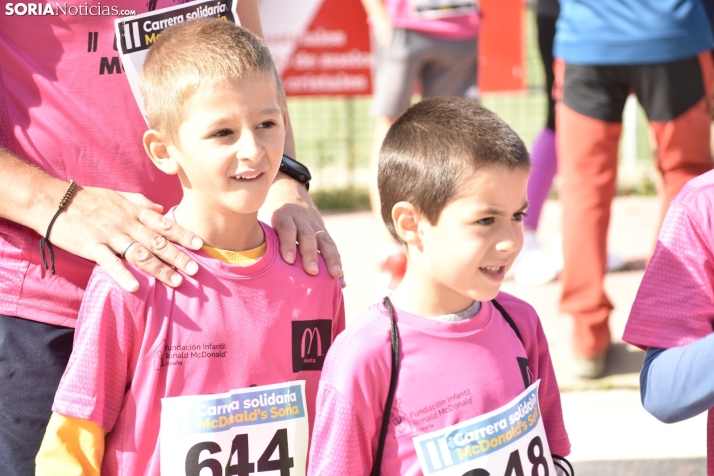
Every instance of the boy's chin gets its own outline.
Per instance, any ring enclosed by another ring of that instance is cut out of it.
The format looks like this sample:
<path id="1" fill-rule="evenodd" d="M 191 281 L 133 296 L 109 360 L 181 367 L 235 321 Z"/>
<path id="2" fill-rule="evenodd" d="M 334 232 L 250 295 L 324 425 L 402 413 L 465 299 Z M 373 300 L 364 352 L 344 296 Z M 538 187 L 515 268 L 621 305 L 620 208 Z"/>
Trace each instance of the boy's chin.
<path id="1" fill-rule="evenodd" d="M 500 287 L 493 290 L 480 290 L 476 291 L 469 295 L 470 298 L 483 302 L 490 301 L 496 298 L 500 291 Z"/>

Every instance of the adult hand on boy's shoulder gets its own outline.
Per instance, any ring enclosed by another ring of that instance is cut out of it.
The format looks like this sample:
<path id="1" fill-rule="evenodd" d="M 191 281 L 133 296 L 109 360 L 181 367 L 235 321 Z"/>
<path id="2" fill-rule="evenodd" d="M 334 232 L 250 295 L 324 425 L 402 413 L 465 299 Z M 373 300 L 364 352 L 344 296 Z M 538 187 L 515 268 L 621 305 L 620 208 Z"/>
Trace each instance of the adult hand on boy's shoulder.
<path id="1" fill-rule="evenodd" d="M 50 236 L 52 243 L 76 255 L 97 263 L 127 291 L 134 292 L 140 287 L 133 274 L 129 272 L 118 255 L 129 246 L 125 253 L 125 259 L 145 272 L 168 285 L 176 287 L 181 284 L 182 278 L 171 266 L 191 275 L 196 273 L 198 265 L 184 253 L 179 250 L 173 243 L 192 249 L 201 249 L 202 240 L 162 214 L 162 207 L 152 202 L 141 194 L 120 192 L 94 187 L 81 187 L 66 209 L 59 216 Z"/>
<path id="2" fill-rule="evenodd" d="M 117 192 L 102 188 L 78 186 L 77 191 L 53 224 L 49 238 L 51 243 L 68 252 L 98 264 L 127 291 L 137 291 L 139 284 L 117 256 L 132 243 L 125 254 L 127 260 L 145 272 L 172 286 L 180 285 L 181 277 L 169 265 L 189 274 L 194 274 L 198 269 L 198 265 L 171 243 L 177 243 L 189 249 L 198 249 L 203 245 L 199 238 L 160 214 L 163 208 L 139 194 Z M 0 147 L 0 188 L 5 193 L 0 204 L 0 217 L 30 228 L 44 236 L 61 198 L 68 190 L 68 182 L 56 178 Z"/>
<path id="3" fill-rule="evenodd" d="M 269 192 L 261 213 L 276 231 L 280 242 L 280 253 L 284 261 L 291 264 L 295 262 L 296 242 L 300 243 L 300 250 L 304 270 L 308 273 L 314 275 L 318 273 L 318 250 L 323 257 L 330 274 L 333 278 L 341 278 L 342 288 L 346 286 L 343 276 L 340 255 L 333 240 L 327 231 L 319 212 L 310 198 L 305 186 L 283 174 L 279 173 Z"/>

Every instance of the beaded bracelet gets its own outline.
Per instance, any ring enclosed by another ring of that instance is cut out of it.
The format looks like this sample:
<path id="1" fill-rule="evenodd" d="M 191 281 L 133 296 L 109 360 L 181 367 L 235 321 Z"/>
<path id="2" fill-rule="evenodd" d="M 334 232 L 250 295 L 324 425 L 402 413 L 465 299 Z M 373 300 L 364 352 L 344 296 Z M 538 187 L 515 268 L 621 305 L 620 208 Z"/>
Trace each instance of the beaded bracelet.
<path id="1" fill-rule="evenodd" d="M 49 270 L 45 254 L 45 243 L 49 250 L 51 266 L 51 274 L 55 275 L 55 267 L 53 247 L 49 240 L 49 236 L 53 225 L 58 216 L 66 207 L 68 203 L 77 191 L 77 184 L 74 180 L 70 180 L 69 186 L 59 204 L 57 211 L 50 222 L 45 236 L 40 239 L 40 248 L 43 265 L 45 270 Z"/>

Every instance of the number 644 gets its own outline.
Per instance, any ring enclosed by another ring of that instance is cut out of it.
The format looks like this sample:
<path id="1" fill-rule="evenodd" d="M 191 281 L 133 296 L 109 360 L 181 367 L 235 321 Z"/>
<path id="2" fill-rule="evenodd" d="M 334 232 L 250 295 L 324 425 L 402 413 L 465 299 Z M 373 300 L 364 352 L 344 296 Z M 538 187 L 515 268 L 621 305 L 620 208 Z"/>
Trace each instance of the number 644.
<path id="1" fill-rule="evenodd" d="M 249 461 L 249 443 L 248 434 L 239 434 L 234 437 L 225 467 L 225 473 L 223 466 L 217 459 L 207 458 L 199 462 L 200 457 L 204 450 L 212 454 L 218 453 L 223 450 L 217 442 L 204 442 L 198 443 L 191 447 L 187 453 L 185 463 L 185 476 L 199 476 L 202 469 L 209 468 L 214 476 L 246 476 L 258 472 L 280 471 L 280 476 L 290 476 L 290 470 L 294 465 L 293 459 L 289 454 L 288 435 L 286 429 L 278 429 L 257 462 L 257 471 L 255 463 Z M 278 451 L 278 459 L 270 459 L 277 447 Z M 234 454 L 236 456 L 234 465 L 232 462 Z"/>

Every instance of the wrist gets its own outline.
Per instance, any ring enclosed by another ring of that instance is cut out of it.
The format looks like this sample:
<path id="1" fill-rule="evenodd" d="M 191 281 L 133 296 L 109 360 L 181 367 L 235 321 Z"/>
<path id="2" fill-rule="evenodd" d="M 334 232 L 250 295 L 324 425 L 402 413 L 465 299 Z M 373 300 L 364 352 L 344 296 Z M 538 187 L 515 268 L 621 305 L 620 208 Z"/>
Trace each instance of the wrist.
<path id="1" fill-rule="evenodd" d="M 309 189 L 309 183 L 312 177 L 307 166 L 284 154 L 282 158 L 279 170 L 280 172 L 303 185 L 307 191 Z"/>
<path id="2" fill-rule="evenodd" d="M 71 182 L 53 178 L 51 178 L 41 190 L 37 190 L 35 194 L 27 198 L 29 205 L 28 221 L 27 225 L 41 236 L 45 236 L 48 225 L 57 211 L 59 201 L 62 199 Z"/>

